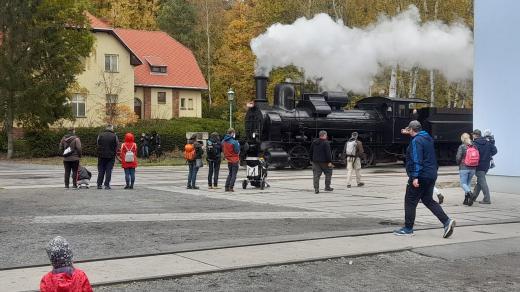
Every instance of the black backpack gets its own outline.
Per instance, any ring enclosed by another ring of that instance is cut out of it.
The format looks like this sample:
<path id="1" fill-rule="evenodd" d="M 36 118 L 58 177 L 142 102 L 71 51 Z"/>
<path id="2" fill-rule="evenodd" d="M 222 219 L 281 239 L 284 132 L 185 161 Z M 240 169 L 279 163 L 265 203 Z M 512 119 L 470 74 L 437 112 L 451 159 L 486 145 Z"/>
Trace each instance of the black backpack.
<path id="1" fill-rule="evenodd" d="M 217 143 L 210 140 L 208 140 L 207 143 L 206 148 L 207 158 L 210 160 L 216 160 L 217 158 L 217 147 L 215 147 Z"/>

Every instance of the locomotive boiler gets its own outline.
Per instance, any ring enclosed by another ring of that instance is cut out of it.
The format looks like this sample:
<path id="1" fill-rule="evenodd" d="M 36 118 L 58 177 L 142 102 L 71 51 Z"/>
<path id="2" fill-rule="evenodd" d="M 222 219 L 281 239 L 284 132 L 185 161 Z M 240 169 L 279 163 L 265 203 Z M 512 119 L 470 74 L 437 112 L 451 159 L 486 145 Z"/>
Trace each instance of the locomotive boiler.
<path id="1" fill-rule="evenodd" d="M 453 161 L 461 133 L 471 131 L 471 112 L 464 110 L 421 108 L 415 112 L 411 109 L 426 101 L 419 99 L 392 98 L 376 96 L 365 98 L 357 102 L 353 110 L 343 109 L 350 101 L 348 95 L 342 92 L 327 91 L 318 93 L 297 92 L 297 85 L 293 83 L 280 83 L 275 86 L 273 104 L 269 104 L 267 98 L 268 77 L 259 76 L 255 78 L 255 100 L 249 103 L 245 119 L 245 148 L 248 156 L 264 156 L 268 163 L 280 167 L 289 166 L 296 169 L 306 168 L 310 163 L 309 153 L 311 142 L 317 138 L 320 130 L 327 131 L 331 146 L 334 164 L 343 164 L 343 147 L 353 131 L 359 132 L 359 138 L 363 143 L 367 155 L 363 161 L 363 165 L 371 165 L 383 161 L 394 161 L 404 158 L 405 148 L 409 141 L 409 137 L 402 135 L 400 131 L 414 118 L 422 122 L 425 129 L 430 132 L 436 141 L 436 147 L 440 161 Z"/>

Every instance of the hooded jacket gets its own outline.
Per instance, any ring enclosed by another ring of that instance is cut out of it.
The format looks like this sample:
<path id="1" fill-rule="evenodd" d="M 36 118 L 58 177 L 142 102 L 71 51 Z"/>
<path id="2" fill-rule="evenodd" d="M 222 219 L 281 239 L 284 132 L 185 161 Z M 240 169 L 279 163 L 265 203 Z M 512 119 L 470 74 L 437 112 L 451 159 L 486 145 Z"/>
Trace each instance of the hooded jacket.
<path id="1" fill-rule="evenodd" d="M 72 292 L 79 291 L 88 292 L 92 291 L 88 278 L 82 270 L 74 268 L 72 264 L 73 258 L 73 252 L 67 240 L 61 236 L 57 236 L 49 241 L 45 249 L 53 268 L 53 270 L 42 277 L 40 284 L 40 291 L 45 292 Z"/>
<path id="2" fill-rule="evenodd" d="M 134 139 L 135 139 L 133 134 L 131 133 L 126 133 L 125 136 L 125 141 L 121 146 L 120 156 L 121 160 L 122 166 L 124 169 L 129 168 L 136 168 L 138 164 L 137 159 L 137 146 Z M 134 153 L 134 161 L 132 162 L 126 162 L 125 159 L 126 152 L 130 150 Z"/>
<path id="3" fill-rule="evenodd" d="M 312 162 L 323 163 L 331 163 L 332 161 L 332 157 L 330 145 L 328 141 L 326 140 L 320 139 L 318 138 L 313 141 L 311 145 L 310 152 L 310 158 Z"/>
<path id="4" fill-rule="evenodd" d="M 97 141 L 97 148 L 98 158 L 102 158 L 109 159 L 116 157 L 119 144 L 119 141 L 116 134 L 113 131 L 106 129 L 98 136 Z"/>
<path id="5" fill-rule="evenodd" d="M 240 145 L 238 141 L 234 139 L 231 135 L 226 134 L 222 142 L 222 147 L 225 159 L 230 163 L 234 164 L 239 162 L 240 160 L 239 156 L 240 152 Z"/>
<path id="6" fill-rule="evenodd" d="M 74 268 L 72 274 L 65 272 L 61 273 L 49 272 L 43 276 L 40 282 L 40 292 L 74 292 L 78 291 L 85 292 L 91 292 L 93 291 L 87 276 L 81 269 Z"/>
<path id="7" fill-rule="evenodd" d="M 434 146 L 433 138 L 425 131 L 420 131 L 417 135 L 413 137 L 407 149 L 406 158 L 406 170 L 409 177 L 411 179 L 419 178 L 436 179 L 438 166 Z"/>
<path id="8" fill-rule="evenodd" d="M 81 156 L 81 142 L 79 138 L 73 134 L 67 134 L 61 139 L 59 149 L 60 147 L 60 153 L 63 153 L 64 151 L 67 147 L 71 147 L 72 152 L 71 153 L 71 154 L 63 158 L 64 161 L 79 161 Z"/>
<path id="9" fill-rule="evenodd" d="M 479 159 L 479 164 L 476 169 L 476 171 L 483 171 L 487 172 L 489 170 L 490 166 L 490 162 L 493 156 L 497 154 L 497 150 L 496 146 L 485 138 L 483 137 L 479 137 L 474 140 L 473 143 L 477 148 L 479 152 L 480 160 Z"/>
<path id="10" fill-rule="evenodd" d="M 78 168 L 77 181 L 82 180 L 87 179 L 85 180 L 90 180 L 92 176 L 91 172 L 84 167 L 85 166 L 81 166 Z"/>

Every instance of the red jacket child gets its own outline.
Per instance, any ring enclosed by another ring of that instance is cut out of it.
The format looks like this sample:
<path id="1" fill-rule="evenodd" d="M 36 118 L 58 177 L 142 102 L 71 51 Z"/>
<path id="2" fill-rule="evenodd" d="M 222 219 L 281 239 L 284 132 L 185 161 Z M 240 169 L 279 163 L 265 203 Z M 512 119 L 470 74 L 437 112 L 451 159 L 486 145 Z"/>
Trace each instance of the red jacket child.
<path id="1" fill-rule="evenodd" d="M 136 168 L 138 164 L 137 161 L 137 146 L 135 142 L 134 141 L 134 135 L 131 133 L 127 133 L 125 136 L 125 141 L 121 146 L 120 157 L 122 165 L 122 167 L 126 169 L 129 168 Z M 133 161 L 130 161 L 130 159 L 126 159 L 131 157 L 130 153 L 127 155 L 128 150 L 129 151 L 133 152 Z"/>
<path id="2" fill-rule="evenodd" d="M 46 251 L 53 267 L 53 270 L 42 277 L 40 284 L 40 292 L 91 292 L 93 291 L 86 275 L 83 271 L 72 266 L 72 251 L 67 241 L 62 237 L 58 236 L 49 242 L 46 248 Z"/>

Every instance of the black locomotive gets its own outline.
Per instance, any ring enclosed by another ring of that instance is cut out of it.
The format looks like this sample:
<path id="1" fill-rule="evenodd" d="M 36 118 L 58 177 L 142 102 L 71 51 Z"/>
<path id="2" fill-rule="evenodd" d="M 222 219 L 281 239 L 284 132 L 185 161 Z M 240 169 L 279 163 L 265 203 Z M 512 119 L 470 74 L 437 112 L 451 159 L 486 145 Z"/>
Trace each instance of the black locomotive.
<path id="1" fill-rule="evenodd" d="M 296 169 L 306 168 L 310 164 L 309 157 L 310 143 L 317 137 L 320 130 L 326 130 L 330 139 L 334 163 L 343 164 L 342 151 L 345 143 L 353 131 L 357 131 L 364 145 L 367 156 L 363 163 L 365 165 L 373 165 L 378 162 L 396 161 L 404 158 L 405 149 L 410 137 L 401 134 L 400 130 L 408 125 L 410 120 L 417 119 L 423 124 L 423 128 L 431 134 L 436 143 L 437 156 L 440 162 L 453 162 L 457 148 L 460 143 L 460 133 L 472 131 L 472 115 L 470 110 L 462 109 L 445 109 L 425 107 L 415 110 L 411 109 L 426 102 L 420 99 L 393 98 L 376 96 L 365 98 L 357 102 L 353 110 L 344 110 L 345 105 L 349 102 L 348 94 L 339 92 L 304 93 L 302 89 L 297 95 L 298 87 L 295 83 L 280 83 L 275 86 L 273 106 L 268 103 L 266 94 L 268 77 L 255 76 L 256 96 L 254 102 L 249 102 L 245 120 L 245 149 L 248 156 L 263 156 L 269 164 L 279 167 L 289 166 Z"/>

